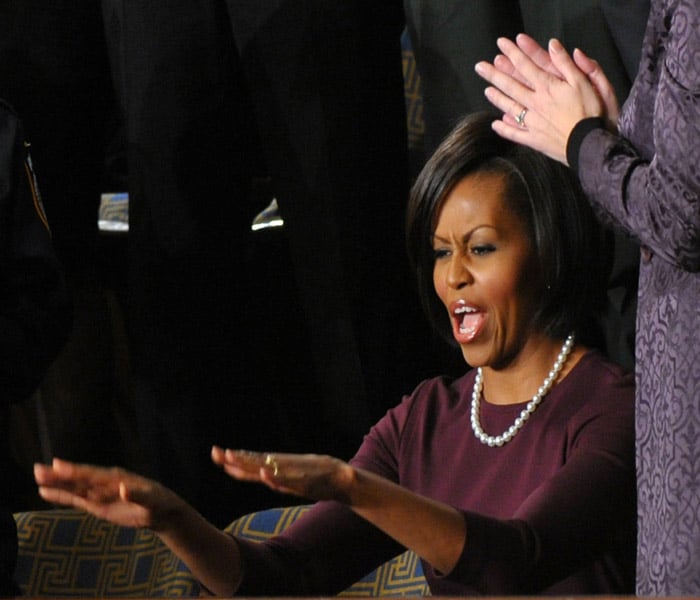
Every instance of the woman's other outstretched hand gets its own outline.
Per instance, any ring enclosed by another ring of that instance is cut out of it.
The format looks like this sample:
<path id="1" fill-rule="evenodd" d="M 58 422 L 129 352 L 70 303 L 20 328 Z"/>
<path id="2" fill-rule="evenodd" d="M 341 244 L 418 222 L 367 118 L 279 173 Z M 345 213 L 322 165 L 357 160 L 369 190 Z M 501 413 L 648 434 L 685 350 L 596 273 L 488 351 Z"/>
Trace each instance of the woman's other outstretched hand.
<path id="1" fill-rule="evenodd" d="M 34 472 L 41 497 L 49 502 L 74 507 L 121 526 L 151 529 L 188 566 L 197 580 L 216 596 L 230 597 L 235 591 L 242 577 L 239 549 L 233 538 L 205 520 L 201 515 L 174 492 L 157 482 L 119 468 L 106 468 L 54 459 L 51 465 L 35 464 Z"/>
<path id="2" fill-rule="evenodd" d="M 338 459 L 329 456 L 310 454 L 262 453 L 243 450 L 223 449 L 214 445 L 212 449 L 212 461 L 221 466 L 228 475 L 238 480 L 262 483 L 276 491 L 306 498 L 312 500 L 337 500 L 349 504 L 349 495 L 355 476 L 355 470 L 348 464 Z"/>
<path id="3" fill-rule="evenodd" d="M 613 88 L 597 62 L 576 49 L 572 58 L 557 40 L 551 40 L 547 52 L 529 36 L 521 33 L 514 42 L 502 37 L 497 42 L 502 54 L 495 58 L 493 64 L 481 62 L 476 65 L 477 73 L 492 84 L 485 92 L 490 102 L 504 113 L 503 120 L 494 122 L 494 129 L 503 137 L 532 147 L 566 164 L 566 145 L 573 127 L 585 117 L 604 117 L 611 127 L 616 126 L 619 109 Z"/>
<path id="4" fill-rule="evenodd" d="M 119 468 L 107 468 L 83 464 L 78 464 L 55 458 L 50 465 L 38 463 L 34 465 L 34 475 L 39 488 L 39 495 L 48 502 L 78 508 L 122 526 L 148 528 L 157 531 L 164 528 L 168 517 L 184 507 L 185 503 L 174 492 L 154 481 Z"/>

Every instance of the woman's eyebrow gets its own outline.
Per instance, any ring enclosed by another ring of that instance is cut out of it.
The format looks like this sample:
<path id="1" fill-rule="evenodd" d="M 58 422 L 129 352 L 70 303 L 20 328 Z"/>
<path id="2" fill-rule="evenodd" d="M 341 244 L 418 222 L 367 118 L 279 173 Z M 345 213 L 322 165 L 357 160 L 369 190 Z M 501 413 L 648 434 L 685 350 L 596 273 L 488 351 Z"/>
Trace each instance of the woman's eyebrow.
<path id="1" fill-rule="evenodd" d="M 435 233 L 434 232 L 431 236 L 431 241 L 437 241 L 446 243 L 449 242 L 449 239 L 445 238 L 440 236 Z"/>
<path id="2" fill-rule="evenodd" d="M 477 231 L 485 228 L 492 229 L 496 229 L 493 225 L 485 223 L 483 224 L 477 225 L 470 230 L 465 232 L 460 238 L 462 242 L 467 241 Z M 446 238 L 441 236 L 434 232 L 431 236 L 431 241 L 438 241 L 444 243 L 450 243 L 450 238 Z"/>

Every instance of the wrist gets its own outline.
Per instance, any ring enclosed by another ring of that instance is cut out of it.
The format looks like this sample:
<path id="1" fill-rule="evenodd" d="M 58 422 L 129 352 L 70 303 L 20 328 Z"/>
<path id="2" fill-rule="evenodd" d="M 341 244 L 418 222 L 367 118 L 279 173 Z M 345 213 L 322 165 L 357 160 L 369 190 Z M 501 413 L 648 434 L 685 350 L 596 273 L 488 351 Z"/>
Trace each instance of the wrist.
<path id="1" fill-rule="evenodd" d="M 336 489 L 338 492 L 336 500 L 349 506 L 354 506 L 358 500 L 358 482 L 359 484 L 358 470 L 354 467 L 346 462 L 340 461 L 340 465 L 336 481 Z"/>
<path id="2" fill-rule="evenodd" d="M 579 154 L 581 145 L 585 137 L 594 129 L 606 129 L 606 124 L 605 119 L 601 117 L 590 117 L 579 120 L 571 131 L 568 138 L 566 146 L 566 158 L 569 166 L 578 174 L 578 170 Z"/>
<path id="3" fill-rule="evenodd" d="M 165 534 L 182 528 L 182 524 L 193 519 L 202 518 L 194 508 L 173 492 L 169 492 L 173 495 L 167 501 L 162 503 L 157 509 L 152 509 L 152 523 L 149 528 L 158 534 Z"/>

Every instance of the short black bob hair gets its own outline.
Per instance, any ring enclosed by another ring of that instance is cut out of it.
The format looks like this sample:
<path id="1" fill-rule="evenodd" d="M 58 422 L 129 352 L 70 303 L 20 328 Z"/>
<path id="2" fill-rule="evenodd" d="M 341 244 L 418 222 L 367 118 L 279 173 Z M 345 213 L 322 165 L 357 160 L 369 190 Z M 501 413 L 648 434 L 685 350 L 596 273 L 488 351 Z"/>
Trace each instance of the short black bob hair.
<path id="1" fill-rule="evenodd" d="M 432 239 L 440 210 L 449 193 L 466 176 L 477 173 L 502 174 L 505 179 L 507 204 L 524 219 L 539 261 L 540 277 L 533 278 L 533 284 L 541 287 L 539 295 L 542 301 L 533 323 L 552 339 L 562 339 L 573 331 L 580 343 L 603 349 L 599 316 L 605 305 L 607 280 L 612 262 L 612 237 L 599 224 L 575 176 L 569 168 L 532 149 L 503 139 L 492 130 L 491 123 L 499 115 L 491 112 L 479 112 L 464 117 L 444 140 L 422 170 L 412 188 L 407 213 L 407 242 L 409 257 L 416 274 L 421 301 L 431 323 L 448 342 L 454 343 L 445 309 L 434 290 L 433 281 L 434 261 Z"/>

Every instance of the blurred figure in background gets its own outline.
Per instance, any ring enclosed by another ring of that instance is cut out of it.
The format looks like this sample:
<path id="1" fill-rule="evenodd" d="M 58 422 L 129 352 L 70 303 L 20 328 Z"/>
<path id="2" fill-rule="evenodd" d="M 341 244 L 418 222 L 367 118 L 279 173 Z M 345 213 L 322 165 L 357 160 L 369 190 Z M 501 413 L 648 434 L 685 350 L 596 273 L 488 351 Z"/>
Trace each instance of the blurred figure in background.
<path id="1" fill-rule="evenodd" d="M 64 276 L 53 250 L 51 236 L 33 170 L 21 121 L 9 105 L 0 99 L 0 383 L 0 470 L 4 482 L 0 489 L 0 596 L 18 595 L 19 591 L 12 581 L 17 549 L 16 531 L 12 513 L 21 509 L 20 492 L 31 480 L 30 473 L 21 473 L 13 458 L 10 443 L 10 410 L 13 405 L 27 399 L 40 383 L 48 367 L 64 343 L 70 330 L 71 316 Z"/>
<path id="2" fill-rule="evenodd" d="M 47 425 L 43 441 L 46 453 L 61 452 L 79 459 L 88 456 L 100 463 L 112 462 L 117 456 L 126 461 L 119 429 L 114 418 L 114 393 L 111 307 L 99 280 L 97 214 L 105 179 L 105 155 L 116 126 L 115 102 L 99 4 L 91 0 L 58 0 L 48 3 L 35 0 L 6 0 L 0 3 L 0 95 L 10 103 L 23 121 L 28 139 L 32 142 L 32 153 L 57 256 L 63 267 L 73 305 L 73 330 L 64 348 L 43 379 L 37 400 Z"/>
<path id="3" fill-rule="evenodd" d="M 400 39 L 404 19 L 400 0 L 376 1 L 211 0 L 158 3 L 129 0 L 103 0 L 104 19 L 120 106 L 124 117 L 129 173 L 130 215 L 129 250 L 129 321 L 133 381 L 140 433 L 147 450 L 148 473 L 174 488 L 217 523 L 224 524 L 232 513 L 261 507 L 250 485 L 244 493 L 208 463 L 210 441 L 261 448 L 285 440 L 289 449 L 325 451 L 348 458 L 377 416 L 421 377 L 413 349 L 432 343 L 409 278 L 403 240 L 403 215 L 408 186 L 407 150 Z M 257 176 L 268 176 L 284 220 L 296 292 L 248 257 L 251 219 L 262 207 L 250 203 L 251 181 Z M 283 354 L 279 371 L 264 372 L 265 360 Z M 264 279 L 263 298 L 249 293 L 252 278 Z M 263 316 L 255 314 L 258 305 L 270 306 Z"/>

